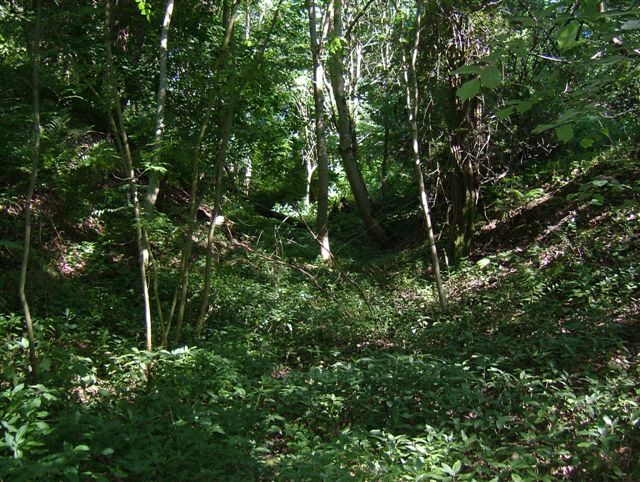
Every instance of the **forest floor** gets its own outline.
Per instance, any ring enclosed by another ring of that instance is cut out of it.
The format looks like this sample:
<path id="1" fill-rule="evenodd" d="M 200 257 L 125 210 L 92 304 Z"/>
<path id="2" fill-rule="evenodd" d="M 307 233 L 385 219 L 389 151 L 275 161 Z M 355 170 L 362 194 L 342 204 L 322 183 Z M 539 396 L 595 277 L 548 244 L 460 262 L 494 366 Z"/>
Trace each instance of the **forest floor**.
<path id="1" fill-rule="evenodd" d="M 337 265 L 329 268 L 315 261 L 316 246 L 303 229 L 260 217 L 238 214 L 219 244 L 219 261 L 213 291 L 213 310 L 203 340 L 149 353 L 131 347 L 142 346 L 142 322 L 137 318 L 136 269 L 127 270 L 105 250 L 84 259 L 79 247 L 70 273 L 52 272 L 38 322 L 41 381 L 36 387 L 23 384 L 25 342 L 19 315 L 0 314 L 0 326 L 7 335 L 1 356 L 0 407 L 4 437 L 0 450 L 0 478 L 4 480 L 494 480 L 506 481 L 569 480 L 640 480 L 640 240 L 638 163 L 624 162 L 585 171 L 577 181 L 551 186 L 527 206 L 492 221 L 479 233 L 473 258 L 445 275 L 451 310 L 440 313 L 421 245 L 383 252 L 360 246 L 346 228 L 334 236 Z"/>

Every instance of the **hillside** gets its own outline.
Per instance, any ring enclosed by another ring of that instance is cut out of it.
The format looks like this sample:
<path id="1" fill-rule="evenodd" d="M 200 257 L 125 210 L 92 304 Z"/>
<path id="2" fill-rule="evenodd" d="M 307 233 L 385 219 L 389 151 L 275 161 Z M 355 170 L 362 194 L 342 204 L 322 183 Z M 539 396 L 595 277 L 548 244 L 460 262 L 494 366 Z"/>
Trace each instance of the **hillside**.
<path id="1" fill-rule="evenodd" d="M 448 313 L 439 312 L 432 283 L 424 277 L 422 245 L 366 254 L 345 243 L 338 266 L 326 267 L 302 260 L 313 256 L 314 246 L 303 229 L 258 216 L 236 223 L 218 240 L 223 258 L 214 278 L 215 322 L 208 327 L 205 338 L 172 350 L 149 353 L 131 348 L 139 331 L 127 314 L 136 296 L 123 303 L 122 279 L 136 274 L 121 261 L 116 274 L 107 263 L 54 274 L 48 294 L 65 312 L 38 321 L 41 381 L 37 386 L 11 385 L 22 369 L 24 343 L 19 317 L 3 315 L 2 326 L 9 334 L 3 352 L 4 379 L 2 392 L 7 448 L 23 458 L 3 458 L 1 473 L 12 480 L 92 479 L 103 480 L 401 480 L 634 480 L 640 476 L 638 461 L 640 442 L 638 397 L 640 336 L 637 261 L 640 255 L 638 212 L 638 164 L 627 160 L 598 166 L 573 182 L 508 215 L 479 232 L 483 258 L 467 263 L 446 277 L 452 305 Z M 526 235 L 507 237 L 526 221 Z M 601 194 L 604 202 L 590 202 Z"/>

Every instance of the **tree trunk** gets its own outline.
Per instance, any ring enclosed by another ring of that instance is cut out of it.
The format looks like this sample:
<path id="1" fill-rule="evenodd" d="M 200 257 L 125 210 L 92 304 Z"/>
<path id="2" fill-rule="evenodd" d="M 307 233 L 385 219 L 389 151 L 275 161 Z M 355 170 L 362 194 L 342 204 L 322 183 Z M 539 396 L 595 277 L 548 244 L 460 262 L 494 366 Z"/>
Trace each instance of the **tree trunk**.
<path id="1" fill-rule="evenodd" d="M 339 136 L 339 149 L 346 175 L 353 193 L 358 211 L 369 232 L 382 248 L 388 245 L 388 238 L 382 227 L 373 215 L 368 191 L 357 163 L 357 147 L 355 125 L 349 109 L 345 91 L 344 73 L 342 48 L 338 48 L 336 53 L 331 56 L 329 67 L 332 87 L 336 104 L 337 114 L 337 125 Z M 333 38 L 342 40 L 342 0 L 334 0 Z"/>
<path id="2" fill-rule="evenodd" d="M 40 141 L 41 137 L 40 120 L 39 89 L 39 65 L 42 10 L 42 0 L 36 0 L 36 12 L 35 27 L 32 52 L 32 93 L 33 99 L 34 133 L 31 160 L 31 173 L 26 200 L 25 213 L 24 245 L 19 284 L 19 296 L 23 309 L 29 344 L 29 363 L 31 371 L 29 377 L 32 383 L 37 383 L 37 359 L 34 329 L 28 301 L 25 290 L 30 250 L 31 234 L 31 210 L 37 176 L 40 152 Z"/>
<path id="3" fill-rule="evenodd" d="M 388 114 L 385 107 L 383 115 L 383 154 L 380 173 L 380 190 L 383 197 L 386 195 L 388 188 L 388 173 L 389 151 L 389 140 L 390 130 L 388 120 Z"/>
<path id="4" fill-rule="evenodd" d="M 138 251 L 144 306 L 144 311 L 146 334 L 146 347 L 147 351 L 152 351 L 152 324 L 149 292 L 146 271 L 149 256 L 145 235 L 142 228 L 141 211 L 132 157 L 121 108 L 121 100 L 117 86 L 111 46 L 111 0 L 107 0 L 105 14 L 105 43 L 107 58 L 107 69 L 108 81 L 113 94 L 109 97 L 111 106 L 109 110 L 115 107 L 116 121 L 114 121 L 115 135 L 120 137 L 120 142 L 123 149 L 124 162 L 126 166 L 126 175 L 130 185 L 130 196 L 134 211 L 134 218 Z"/>
<path id="5" fill-rule="evenodd" d="M 169 332 L 171 328 L 176 307 L 178 307 L 178 315 L 176 323 L 176 332 L 175 339 L 179 339 L 183 324 L 187 300 L 193 243 L 193 233 L 196 222 L 196 214 L 201 204 L 201 199 L 198 198 L 198 193 L 200 174 L 200 158 L 202 146 L 210 120 L 214 101 L 214 93 L 211 93 L 204 113 L 194 151 L 192 163 L 192 177 L 190 191 L 188 220 L 183 247 L 179 275 L 179 280 L 174 293 L 163 339 L 163 344 L 167 345 Z M 225 1 L 223 16 L 223 27 L 225 31 L 216 63 L 216 70 L 213 85 L 217 88 L 218 80 L 226 65 L 228 49 L 232 38 L 240 1 L 236 0 L 231 6 Z"/>
<path id="6" fill-rule="evenodd" d="M 214 192 L 215 192 L 214 209 L 210 223 L 207 241 L 207 249 L 205 271 L 205 282 L 202 294 L 200 307 L 196 327 L 196 333 L 198 337 L 201 334 L 209 307 L 209 299 L 213 267 L 213 246 L 215 238 L 215 230 L 216 224 L 221 213 L 222 203 L 222 176 L 226 159 L 226 154 L 232 129 L 233 119 L 235 112 L 235 96 L 232 96 L 221 124 L 222 138 L 216 158 Z"/>
<path id="7" fill-rule="evenodd" d="M 478 197 L 473 162 L 465 152 L 465 143 L 459 131 L 450 136 L 450 148 L 453 160 L 453 168 L 449 179 L 451 200 L 450 231 L 450 257 L 453 263 L 457 263 L 460 259 L 468 254 L 470 250 L 476 214 L 476 206 Z"/>
<path id="8" fill-rule="evenodd" d="M 479 166 L 487 151 L 488 142 L 482 128 L 483 102 L 481 96 L 462 102 L 455 94 L 461 83 L 460 76 L 451 74 L 449 79 L 452 113 L 449 126 L 449 146 L 452 162 L 448 177 L 451 203 L 449 221 L 450 230 L 448 255 L 455 265 L 461 258 L 469 254 L 473 235 L 476 216 L 476 207 L 479 196 Z M 463 13 L 453 8 L 446 13 L 450 31 L 453 40 L 447 54 L 447 60 L 451 71 L 471 62 L 482 54 L 471 19 Z"/>
<path id="9" fill-rule="evenodd" d="M 167 0 L 160 39 L 159 62 L 159 80 L 155 130 L 154 141 L 154 151 L 153 164 L 157 167 L 160 163 L 162 147 L 161 145 L 164 128 L 165 106 L 167 87 L 167 55 L 168 33 L 173 12 L 174 0 Z M 156 171 L 152 170 L 149 180 L 146 198 L 146 203 L 148 208 L 154 208 L 158 196 L 160 176 Z"/>
<path id="10" fill-rule="evenodd" d="M 313 61 L 313 83 L 316 151 L 318 174 L 318 192 L 317 205 L 316 234 L 320 247 L 321 259 L 326 262 L 330 261 L 332 257 L 330 248 L 328 228 L 328 176 L 329 172 L 324 119 L 324 73 L 321 59 L 322 53 L 322 39 L 318 39 L 315 0 L 308 0 L 307 5 L 309 20 L 311 50 Z M 309 179 L 309 187 L 311 179 Z"/>
<path id="11" fill-rule="evenodd" d="M 421 166 L 419 136 L 417 120 L 419 101 L 419 91 L 416 74 L 416 65 L 421 27 L 421 0 L 416 0 L 416 30 L 413 48 L 409 62 L 404 55 L 404 71 L 406 87 L 406 99 L 412 142 L 412 149 L 414 160 L 414 170 L 419 190 L 419 197 L 425 220 L 432 262 L 439 298 L 440 306 L 443 311 L 447 311 L 447 302 L 441 277 L 438 255 L 433 230 L 428 197 Z"/>

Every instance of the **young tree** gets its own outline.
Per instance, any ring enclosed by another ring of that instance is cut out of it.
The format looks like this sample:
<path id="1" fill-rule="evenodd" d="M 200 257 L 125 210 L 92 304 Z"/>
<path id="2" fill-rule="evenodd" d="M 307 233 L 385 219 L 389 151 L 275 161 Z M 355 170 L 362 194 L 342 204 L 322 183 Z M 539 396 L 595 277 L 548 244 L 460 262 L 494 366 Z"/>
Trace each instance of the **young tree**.
<path id="1" fill-rule="evenodd" d="M 241 90 L 255 74 L 257 69 L 263 62 L 265 53 L 270 41 L 278 20 L 283 1 L 281 0 L 273 8 L 273 15 L 265 33 L 263 41 L 244 69 L 240 76 L 237 72 L 237 68 L 231 69 L 226 90 L 227 98 L 222 110 L 219 125 L 220 139 L 214 167 L 214 210 L 210 222 L 207 240 L 205 274 L 205 281 L 201 296 L 201 301 L 196 324 L 196 335 L 200 335 L 204 326 L 209 309 L 209 302 L 213 265 L 213 249 L 215 229 L 222 211 L 223 173 L 227 157 L 227 151 L 231 137 L 236 108 L 241 96 Z"/>
<path id="2" fill-rule="evenodd" d="M 151 351 L 153 346 L 152 337 L 152 324 L 149 291 L 146 271 L 149 257 L 146 237 L 142 228 L 141 209 L 132 154 L 122 111 L 120 94 L 117 83 L 111 44 L 112 18 L 112 0 L 107 0 L 105 12 L 105 43 L 107 62 L 107 83 L 111 93 L 107 96 L 109 104 L 109 115 L 113 130 L 118 142 L 125 167 L 125 174 L 129 183 L 130 193 L 130 199 L 133 207 L 139 260 L 139 264 L 143 297 L 146 338 L 146 350 Z M 115 120 L 113 113 L 115 109 Z"/>
<path id="3" fill-rule="evenodd" d="M 222 23 L 224 31 L 215 65 L 213 84 L 213 90 L 209 92 L 194 149 L 191 168 L 191 184 L 189 196 L 189 210 L 180 266 L 178 283 L 175 290 L 162 342 L 166 346 L 177 302 L 178 309 L 174 339 L 180 339 L 184 319 L 187 300 L 193 243 L 193 234 L 196 223 L 196 214 L 202 203 L 203 197 L 212 185 L 215 190 L 221 180 L 222 170 L 218 173 L 218 160 L 224 162 L 224 154 L 217 156 L 210 182 L 205 183 L 203 195 L 198 195 L 200 184 L 200 162 L 203 145 L 210 121 L 214 112 L 215 102 L 220 93 L 220 80 L 227 67 L 229 50 L 232 43 L 240 0 L 235 0 L 231 2 L 223 2 Z M 226 152 L 228 140 L 223 133 L 220 140 L 218 154 L 223 150 Z M 226 123 L 222 120 L 219 127 Z M 212 219 L 215 223 L 216 215 Z"/>
<path id="4" fill-rule="evenodd" d="M 425 184 L 421 163 L 418 124 L 419 88 L 416 73 L 416 63 L 419 50 L 422 23 L 421 0 L 416 0 L 416 23 L 414 41 L 408 60 L 404 54 L 404 71 L 406 90 L 406 98 L 408 117 L 411 133 L 411 139 L 415 176 L 418 182 L 419 197 L 425 221 L 435 279 L 437 287 L 441 309 L 446 312 L 447 302 L 441 277 L 440 268 L 429 206 L 429 199 Z"/>
<path id="5" fill-rule="evenodd" d="M 314 0 L 307 0 L 307 6 L 309 21 L 310 43 L 313 65 L 313 79 L 314 111 L 317 165 L 318 173 L 318 188 L 316 234 L 320 247 L 321 259 L 326 262 L 331 260 L 331 254 L 328 229 L 328 180 L 329 170 L 324 118 L 324 71 L 322 63 L 322 59 L 325 35 L 322 31 L 318 36 L 316 5 Z"/>
<path id="6" fill-rule="evenodd" d="M 154 160 L 153 164 L 154 168 L 160 165 L 160 161 L 162 149 L 162 141 L 165 125 L 165 110 L 167 87 L 167 56 L 168 36 L 174 5 L 174 0 L 167 0 L 165 10 L 160 40 L 159 56 L 158 60 L 159 68 L 159 76 L 155 128 L 154 135 L 153 152 Z M 157 200 L 159 189 L 159 175 L 157 170 L 153 169 L 150 174 L 147 191 L 146 202 L 148 208 L 153 208 Z"/>
<path id="7" fill-rule="evenodd" d="M 373 214 L 368 190 L 357 162 L 357 150 L 356 127 L 349 106 L 345 89 L 343 23 L 342 0 L 333 0 L 333 27 L 331 33 L 332 42 L 334 47 L 329 62 L 329 68 L 331 83 L 337 111 L 337 126 L 339 137 L 339 150 L 343 164 L 360 216 L 372 237 L 383 247 L 388 245 L 388 238 L 383 228 Z"/>
<path id="8" fill-rule="evenodd" d="M 23 309 L 29 344 L 29 362 L 31 370 L 30 377 L 33 383 L 37 383 L 37 358 L 33 322 L 28 301 L 25 290 L 30 250 L 31 236 L 31 214 L 33 199 L 37 177 L 40 152 L 41 129 L 40 124 L 40 103 L 39 80 L 40 47 L 42 16 L 42 0 L 36 0 L 36 12 L 32 51 L 32 90 L 34 125 L 34 132 L 31 159 L 31 173 L 24 211 L 25 222 L 23 255 L 20 273 L 19 288 L 19 296 Z"/>

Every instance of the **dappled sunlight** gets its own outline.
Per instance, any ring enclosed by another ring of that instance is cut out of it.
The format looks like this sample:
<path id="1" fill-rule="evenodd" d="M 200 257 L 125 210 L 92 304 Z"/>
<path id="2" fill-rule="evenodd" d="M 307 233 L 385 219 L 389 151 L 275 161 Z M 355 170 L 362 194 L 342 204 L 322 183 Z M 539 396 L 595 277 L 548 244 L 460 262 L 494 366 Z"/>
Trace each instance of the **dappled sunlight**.
<path id="1" fill-rule="evenodd" d="M 196 1 L 155 0 L 71 2 L 0 2 L 0 324 L 0 480 L 10 482 L 234 481 L 521 482 L 640 480 L 640 80 L 636 53 L 640 28 L 632 2 L 558 0 L 535 2 L 320 0 Z"/>

